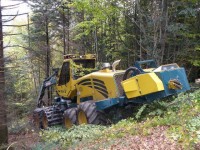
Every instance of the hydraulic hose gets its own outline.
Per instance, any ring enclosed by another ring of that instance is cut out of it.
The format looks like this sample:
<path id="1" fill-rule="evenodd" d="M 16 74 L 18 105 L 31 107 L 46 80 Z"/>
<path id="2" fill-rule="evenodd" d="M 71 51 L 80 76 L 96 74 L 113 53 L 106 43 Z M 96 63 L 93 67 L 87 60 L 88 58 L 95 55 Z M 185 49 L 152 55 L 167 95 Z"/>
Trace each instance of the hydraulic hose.
<path id="1" fill-rule="evenodd" d="M 134 67 L 129 67 L 125 72 L 125 73 L 123 77 L 123 81 L 126 80 L 128 75 L 131 71 L 134 72 L 134 75 L 137 75 L 141 73 L 141 72 L 138 68 Z"/>

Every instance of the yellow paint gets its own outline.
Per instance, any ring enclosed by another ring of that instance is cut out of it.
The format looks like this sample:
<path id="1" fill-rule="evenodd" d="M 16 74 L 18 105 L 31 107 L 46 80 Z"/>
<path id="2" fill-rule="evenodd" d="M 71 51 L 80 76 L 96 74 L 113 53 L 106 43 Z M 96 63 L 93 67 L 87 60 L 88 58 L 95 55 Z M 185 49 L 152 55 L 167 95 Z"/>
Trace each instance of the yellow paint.
<path id="1" fill-rule="evenodd" d="M 171 89 L 177 89 L 177 88 L 174 83 L 175 82 L 169 81 L 168 84 L 168 88 Z"/>
<path id="2" fill-rule="evenodd" d="M 87 118 L 85 112 L 81 110 L 80 110 L 78 114 L 78 121 L 79 125 L 82 124 L 88 124 Z"/>
<path id="3" fill-rule="evenodd" d="M 143 69 L 144 72 L 154 72 L 152 71 L 156 68 L 150 68 L 146 69 Z"/>
<path id="4" fill-rule="evenodd" d="M 94 93 L 93 89 L 87 86 L 83 85 L 79 85 L 78 87 L 77 85 L 77 92 L 78 90 L 77 95 L 77 103 L 80 104 L 80 98 L 86 97 L 90 97 L 90 96 L 94 95 Z"/>
<path id="5" fill-rule="evenodd" d="M 76 87 L 75 89 L 76 80 L 73 79 L 72 75 L 73 75 L 72 71 L 72 67 L 71 66 L 72 60 L 69 59 L 64 61 L 65 62 L 69 62 L 70 66 L 69 71 L 70 71 L 69 74 L 70 78 L 69 82 L 64 85 L 59 85 L 57 81 L 56 88 L 56 90 L 59 96 L 61 96 L 67 98 L 74 98 L 72 97 L 76 96 Z"/>
<path id="6" fill-rule="evenodd" d="M 169 81 L 168 84 L 168 88 L 171 89 L 177 90 L 178 89 L 182 89 L 182 85 L 178 80 L 174 79 L 173 79 Z"/>
<path id="7" fill-rule="evenodd" d="M 145 74 L 140 75 L 138 78 L 138 82 L 140 86 L 141 94 L 144 95 L 160 91 L 164 90 L 164 87 L 162 82 L 155 73 L 148 73 L 147 75 Z"/>
<path id="8" fill-rule="evenodd" d="M 132 98 L 145 95 L 152 93 L 153 93 L 164 90 L 164 87 L 162 82 L 155 73 L 147 73 L 145 74 L 141 74 L 128 79 L 122 82 L 122 85 L 126 94 L 127 98 Z"/>
<path id="9" fill-rule="evenodd" d="M 137 81 L 136 78 L 130 78 L 122 82 L 122 86 L 126 94 L 127 98 L 131 98 L 136 97 L 141 95 L 140 92 L 139 86 Z"/>
<path id="10" fill-rule="evenodd" d="M 77 82 L 76 86 L 77 90 L 77 101 L 78 105 L 80 103 L 80 99 L 86 97 L 92 96 L 94 101 L 104 100 L 108 98 L 114 98 L 118 97 L 117 89 L 115 83 L 114 79 L 113 75 L 114 76 L 116 72 L 108 71 L 110 72 L 106 72 L 98 71 L 100 72 L 95 72 L 87 75 L 78 79 Z M 84 82 L 87 83 L 92 83 L 88 85 L 84 85 L 78 84 L 78 83 L 84 80 L 88 80 L 89 78 L 90 82 Z M 95 79 L 99 80 L 104 83 L 96 84 L 94 83 L 99 83 L 93 80 Z M 103 93 L 108 96 L 106 97 L 101 93 Z"/>
<path id="11" fill-rule="evenodd" d="M 103 72 L 108 73 L 113 71 L 108 68 L 106 68 L 101 70 L 98 72 Z"/>
<path id="12" fill-rule="evenodd" d="M 63 97 L 68 97 L 73 98 L 71 97 L 75 96 L 76 92 L 75 85 L 76 82 L 72 79 L 70 79 L 70 80 L 67 84 L 63 85 L 58 85 L 57 83 L 56 88 L 58 95 L 59 95 Z"/>
<path id="13" fill-rule="evenodd" d="M 104 84 L 108 93 L 108 98 L 113 98 L 117 97 L 117 91 L 116 87 L 114 83 L 114 79 L 113 77 L 114 73 L 112 72 L 97 72 L 93 74 L 92 77 L 93 78 L 98 79 L 104 82 Z M 102 94 L 98 92 L 99 91 L 95 89 L 94 92 L 95 90 L 95 100 L 97 101 L 105 99 L 108 99 L 106 98 L 102 95 Z"/>

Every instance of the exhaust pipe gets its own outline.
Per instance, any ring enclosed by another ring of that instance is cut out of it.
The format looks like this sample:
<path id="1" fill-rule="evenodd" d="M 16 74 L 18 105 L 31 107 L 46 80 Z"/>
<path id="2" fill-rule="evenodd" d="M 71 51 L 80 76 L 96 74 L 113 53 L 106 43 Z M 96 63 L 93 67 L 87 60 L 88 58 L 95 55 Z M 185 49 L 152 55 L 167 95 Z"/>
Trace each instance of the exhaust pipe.
<path id="1" fill-rule="evenodd" d="M 121 60 L 115 60 L 117 61 L 113 62 L 112 67 L 112 71 L 115 72 L 116 71 L 116 67 L 119 63 Z"/>

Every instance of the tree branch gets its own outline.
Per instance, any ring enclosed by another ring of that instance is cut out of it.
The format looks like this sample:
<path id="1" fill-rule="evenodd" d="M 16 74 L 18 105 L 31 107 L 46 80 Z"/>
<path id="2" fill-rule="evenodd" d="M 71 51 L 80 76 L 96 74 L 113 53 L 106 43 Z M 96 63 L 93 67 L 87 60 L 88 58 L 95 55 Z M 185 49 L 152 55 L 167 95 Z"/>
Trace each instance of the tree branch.
<path id="1" fill-rule="evenodd" d="M 6 49 L 4 48 L 15 47 L 19 47 L 27 50 L 31 50 L 31 48 L 26 47 L 18 45 L 9 45 L 2 48 Z"/>
<path id="2" fill-rule="evenodd" d="M 18 6 L 13 7 L 15 6 L 8 8 L 3 8 L 3 10 L 7 10 L 14 9 L 18 8 Z"/>
<path id="3" fill-rule="evenodd" d="M 2 9 L 12 7 L 20 5 L 24 3 L 25 2 L 20 2 L 22 3 L 18 3 L 13 5 L 3 6 L 1 6 Z"/>
<path id="4" fill-rule="evenodd" d="M 11 27 L 21 27 L 29 25 L 27 24 L 23 25 L 4 25 L 2 26 Z"/>
<path id="5" fill-rule="evenodd" d="M 29 51 L 33 51 L 37 54 L 39 55 L 42 54 L 38 52 L 31 48 L 22 46 L 20 45 L 8 45 L 2 48 L 4 49 L 12 47 L 17 47 L 22 48 Z"/>
<path id="6" fill-rule="evenodd" d="M 26 15 L 30 13 L 24 13 L 18 14 L 18 11 L 16 15 L 2 15 L 2 17 L 9 16 L 17 16 Z"/>
<path id="7" fill-rule="evenodd" d="M 22 35 L 22 33 L 18 33 L 16 34 L 3 34 L 3 36 L 11 36 L 18 35 Z"/>

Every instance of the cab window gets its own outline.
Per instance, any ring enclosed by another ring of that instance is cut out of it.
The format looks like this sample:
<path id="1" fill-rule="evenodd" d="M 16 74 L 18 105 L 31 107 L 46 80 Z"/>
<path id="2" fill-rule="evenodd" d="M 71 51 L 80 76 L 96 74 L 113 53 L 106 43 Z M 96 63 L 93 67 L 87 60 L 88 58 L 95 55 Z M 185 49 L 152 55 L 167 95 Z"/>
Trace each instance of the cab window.
<path id="1" fill-rule="evenodd" d="M 70 78 L 70 67 L 69 62 L 65 62 L 62 67 L 59 79 L 58 85 L 64 85 L 69 82 Z"/>
<path id="2" fill-rule="evenodd" d="M 76 65 L 80 65 L 84 68 L 95 68 L 95 59 L 77 59 L 79 60 L 74 60 L 74 61 Z"/>

